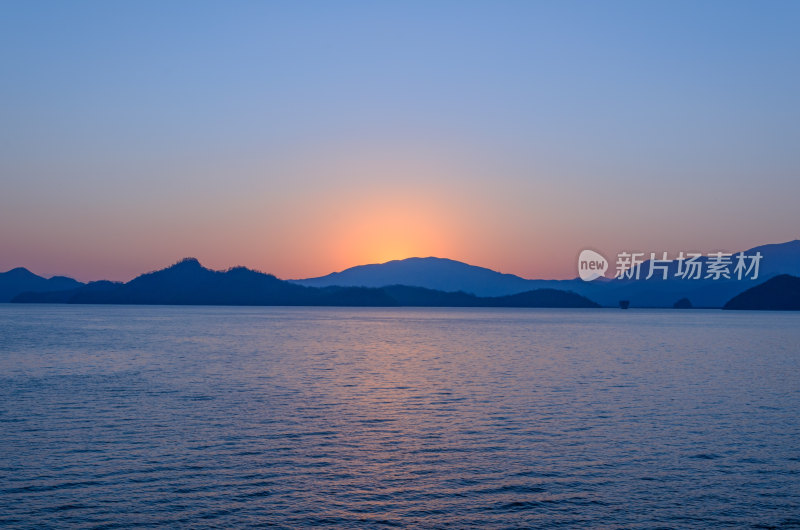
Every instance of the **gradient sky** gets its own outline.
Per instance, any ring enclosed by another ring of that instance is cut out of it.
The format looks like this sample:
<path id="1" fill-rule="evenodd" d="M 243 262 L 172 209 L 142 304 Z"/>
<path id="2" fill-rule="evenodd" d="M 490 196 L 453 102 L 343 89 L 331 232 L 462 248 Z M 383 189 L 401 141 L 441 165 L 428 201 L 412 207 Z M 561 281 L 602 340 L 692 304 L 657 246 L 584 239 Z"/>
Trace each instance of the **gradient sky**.
<path id="1" fill-rule="evenodd" d="M 290 278 L 317 276 L 354 265 L 412 256 L 448 257 L 532 278 L 574 278 L 577 254 L 586 247 L 611 255 L 619 251 L 737 250 L 800 238 L 800 2 L 570 2 L 197 2 L 55 2 L 6 0 L 0 4 L 0 271 L 23 265 L 39 274 L 123 280 L 192 255 L 214 269 L 242 265 Z"/>

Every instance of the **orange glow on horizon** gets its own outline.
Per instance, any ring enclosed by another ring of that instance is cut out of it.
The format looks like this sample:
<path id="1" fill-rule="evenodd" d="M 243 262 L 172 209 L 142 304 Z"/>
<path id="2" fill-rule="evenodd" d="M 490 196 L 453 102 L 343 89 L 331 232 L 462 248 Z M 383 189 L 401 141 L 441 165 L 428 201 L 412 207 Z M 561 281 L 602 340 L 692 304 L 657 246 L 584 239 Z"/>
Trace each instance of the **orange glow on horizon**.
<path id="1" fill-rule="evenodd" d="M 409 201 L 399 197 L 392 201 L 366 208 L 356 208 L 339 218 L 335 224 L 331 240 L 337 244 L 328 250 L 335 262 L 341 264 L 340 270 L 358 264 L 378 263 L 418 256 L 448 255 L 454 250 L 452 244 L 456 233 L 450 226 L 452 218 L 448 222 L 448 215 L 436 211 L 435 205 L 427 204 L 422 200 Z"/>

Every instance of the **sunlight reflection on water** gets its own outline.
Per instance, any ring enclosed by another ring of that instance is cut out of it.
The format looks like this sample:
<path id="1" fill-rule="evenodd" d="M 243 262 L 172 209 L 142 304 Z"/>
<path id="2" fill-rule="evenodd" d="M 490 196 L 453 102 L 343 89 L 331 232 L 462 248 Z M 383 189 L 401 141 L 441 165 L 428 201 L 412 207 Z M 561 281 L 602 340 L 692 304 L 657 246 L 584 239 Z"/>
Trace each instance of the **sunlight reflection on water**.
<path id="1" fill-rule="evenodd" d="M 800 315 L 712 311 L 260 308 L 0 305 L 0 470 L 0 523 L 22 526 L 185 525 L 196 526 L 370 527 L 381 525 L 423 527 L 626 526 L 799 525 L 800 501 Z"/>

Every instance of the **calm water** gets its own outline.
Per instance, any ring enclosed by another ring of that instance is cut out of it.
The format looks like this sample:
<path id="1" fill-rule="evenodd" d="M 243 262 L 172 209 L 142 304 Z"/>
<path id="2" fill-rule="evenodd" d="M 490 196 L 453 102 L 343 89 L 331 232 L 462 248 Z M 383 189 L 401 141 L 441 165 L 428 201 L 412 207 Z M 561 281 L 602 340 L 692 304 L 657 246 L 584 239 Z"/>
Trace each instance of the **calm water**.
<path id="1" fill-rule="evenodd" d="M 0 306 L 0 525 L 31 528 L 164 526 L 401 527 L 791 527 L 800 526 L 800 314 L 705 311 L 367 309 L 67 306 Z"/>

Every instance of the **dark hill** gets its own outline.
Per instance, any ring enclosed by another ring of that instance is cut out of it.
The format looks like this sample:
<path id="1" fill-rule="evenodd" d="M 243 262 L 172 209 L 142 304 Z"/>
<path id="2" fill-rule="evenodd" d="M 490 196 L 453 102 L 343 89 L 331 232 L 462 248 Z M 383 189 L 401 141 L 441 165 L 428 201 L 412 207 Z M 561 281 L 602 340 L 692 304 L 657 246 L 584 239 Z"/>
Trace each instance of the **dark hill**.
<path id="1" fill-rule="evenodd" d="M 730 279 L 721 278 L 717 280 L 705 278 L 705 271 L 700 279 L 683 279 L 676 276 L 678 264 L 675 260 L 669 265 L 667 281 L 657 271 L 650 280 L 644 280 L 649 272 L 650 261 L 645 261 L 640 270 L 640 280 L 629 279 L 601 280 L 586 282 L 579 279 L 565 280 L 532 280 L 453 260 L 433 257 L 396 260 L 381 264 L 361 265 L 321 277 L 290 281 L 296 284 L 317 287 L 337 286 L 346 287 L 358 286 L 382 288 L 394 285 L 413 286 L 451 292 L 463 292 L 485 297 L 497 297 L 541 289 L 552 289 L 575 292 L 609 307 L 616 307 L 620 299 L 630 300 L 635 307 L 672 307 L 675 301 L 684 298 L 690 299 L 695 307 L 721 307 L 734 296 L 778 274 L 800 275 L 800 239 L 783 243 L 758 246 L 745 251 L 745 256 L 753 256 L 758 251 L 762 256 L 757 280 L 738 279 L 734 273 Z M 609 260 L 614 272 L 614 256 L 606 256 Z M 699 260 L 706 268 L 707 256 Z"/>
<path id="2" fill-rule="evenodd" d="M 4 273 L 0 273 L 0 303 L 10 301 L 19 294 L 25 292 L 42 292 L 74 289 L 84 284 L 73 279 L 61 276 L 55 276 L 48 279 L 37 275 L 22 267 L 18 267 Z"/>
<path id="3" fill-rule="evenodd" d="M 600 307 L 598 304 L 582 296 L 570 291 L 562 291 L 554 289 L 537 289 L 531 291 L 505 296 L 487 299 L 493 302 L 496 307 L 518 307 L 569 308 L 596 307 Z"/>
<path id="4" fill-rule="evenodd" d="M 779 275 L 761 284 L 751 288 L 734 297 L 725 304 L 724 309 L 743 310 L 800 310 L 800 278 L 789 275 Z"/>
<path id="5" fill-rule="evenodd" d="M 68 303 L 160 304 L 179 305 L 306 305 L 312 303 L 318 293 L 301 286 L 282 281 L 271 275 L 239 267 L 224 271 L 216 271 L 203 267 L 195 258 L 187 258 L 167 268 L 138 276 L 129 282 L 110 289 L 78 289 Z"/>
<path id="6" fill-rule="evenodd" d="M 301 280 L 289 280 L 297 284 L 314 287 L 341 286 L 385 287 L 392 285 L 406 285 L 451 292 L 463 291 L 479 296 L 496 296 L 521 292 L 534 288 L 533 282 L 511 274 L 504 274 L 485 268 L 443 258 L 430 257 L 422 258 L 416 257 L 379 264 L 361 265 L 320 277 Z"/>
<path id="7" fill-rule="evenodd" d="M 18 295 L 13 301 L 23 303 L 130 304 L 205 305 L 362 306 L 384 307 L 399 306 L 456 307 L 598 307 L 594 302 L 575 293 L 549 289 L 536 290 L 509 296 L 483 298 L 461 292 L 446 292 L 429 289 L 396 285 L 382 288 L 356 287 L 308 287 L 281 280 L 271 275 L 239 267 L 223 271 L 216 271 L 205 268 L 196 259 L 188 258 L 164 269 L 144 274 L 124 284 L 109 282 L 96 282 L 68 291 L 38 293 L 30 292 Z"/>

